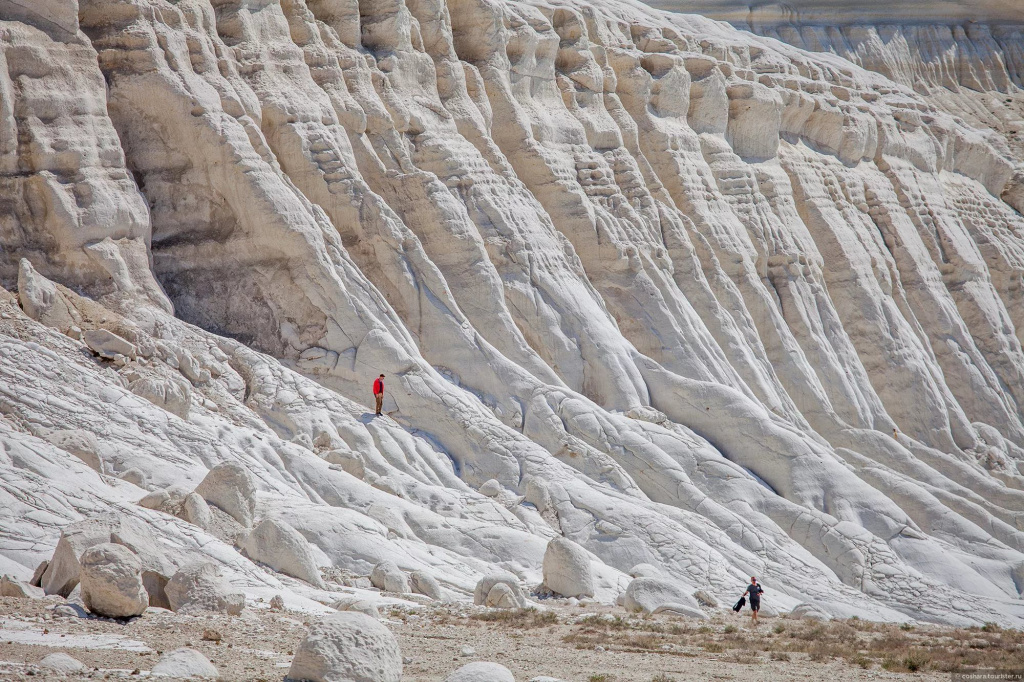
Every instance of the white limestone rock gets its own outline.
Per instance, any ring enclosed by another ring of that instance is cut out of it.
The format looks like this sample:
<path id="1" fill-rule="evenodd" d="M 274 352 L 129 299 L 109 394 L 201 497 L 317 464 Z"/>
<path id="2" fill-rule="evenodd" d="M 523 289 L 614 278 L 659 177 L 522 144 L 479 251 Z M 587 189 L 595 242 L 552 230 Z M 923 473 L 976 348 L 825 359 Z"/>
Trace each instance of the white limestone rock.
<path id="1" fill-rule="evenodd" d="M 82 461 L 99 474 L 104 472 L 99 443 L 92 432 L 79 429 L 59 429 L 50 432 L 45 435 L 46 440 L 57 447 L 73 455 Z"/>
<path id="2" fill-rule="evenodd" d="M 268 518 L 259 523 L 250 533 L 243 544 L 244 551 L 252 559 L 265 564 L 278 571 L 307 582 L 323 590 L 326 586 L 321 576 L 309 544 L 301 534 L 282 520 L 275 518 Z"/>
<path id="3" fill-rule="evenodd" d="M 337 466 L 358 479 L 363 479 L 365 472 L 365 463 L 363 457 L 358 453 L 350 450 L 337 449 L 328 451 L 323 457 L 326 461 L 333 465 Z"/>
<path id="4" fill-rule="evenodd" d="M 287 676 L 288 680 L 318 682 L 399 682 L 402 676 L 402 658 L 396 639 L 387 628 L 374 619 L 364 614 L 350 611 L 330 615 L 311 625 L 296 651 Z"/>
<path id="5" fill-rule="evenodd" d="M 100 328 L 87 330 L 83 334 L 83 341 L 92 351 L 101 357 L 113 360 L 118 354 L 134 360 L 137 356 L 137 348 L 129 341 L 108 330 Z"/>
<path id="6" fill-rule="evenodd" d="M 590 555 L 579 545 L 563 537 L 557 537 L 548 542 L 543 561 L 543 583 L 546 588 L 559 595 L 566 597 L 593 597 L 595 593 L 594 581 L 591 569 Z"/>
<path id="7" fill-rule="evenodd" d="M 677 605 L 691 611 L 700 612 L 699 605 L 696 599 L 691 595 L 692 589 L 676 582 L 655 578 L 637 578 L 630 582 L 625 593 L 623 606 L 629 611 L 636 612 L 652 613 L 661 607 Z"/>
<path id="8" fill-rule="evenodd" d="M 0 579 L 0 596 L 6 597 L 23 598 L 40 598 L 46 595 L 41 588 L 19 580 L 11 576 L 5 574 Z"/>
<path id="9" fill-rule="evenodd" d="M 197 493 L 193 492 L 185 496 L 182 502 L 179 514 L 181 518 L 192 524 L 204 529 L 208 529 L 212 526 L 213 520 L 212 513 L 204 498 Z"/>
<path id="10" fill-rule="evenodd" d="M 628 575 L 634 578 L 663 578 L 665 573 L 659 568 L 647 563 L 641 563 L 634 566 L 627 571 Z"/>
<path id="11" fill-rule="evenodd" d="M 436 578 L 425 570 L 416 570 L 409 574 L 411 591 L 439 601 L 445 599 L 445 593 Z"/>
<path id="12" fill-rule="evenodd" d="M 170 677 L 182 679 L 220 679 L 220 674 L 216 667 L 201 652 L 185 647 L 164 653 L 150 671 L 154 677 Z"/>
<path id="13" fill-rule="evenodd" d="M 204 498 L 209 504 L 217 507 L 227 513 L 245 527 L 251 527 L 255 518 L 256 506 L 256 489 L 253 477 L 247 469 L 239 464 L 227 461 L 212 468 L 196 489 L 195 492 Z"/>
<path id="14" fill-rule="evenodd" d="M 58 674 L 72 674 L 84 671 L 86 667 L 83 663 L 64 652 L 56 652 L 47 655 L 40 660 L 39 666 Z"/>
<path id="15" fill-rule="evenodd" d="M 222 612 L 231 615 L 239 615 L 245 606 L 245 595 L 235 590 L 223 577 L 219 568 L 216 564 L 206 561 L 188 565 L 178 570 L 166 585 L 165 590 L 171 610 L 184 613 Z"/>
<path id="16" fill-rule="evenodd" d="M 794 607 L 787 616 L 798 620 L 813 620 L 823 622 L 831 621 L 831 617 L 823 607 L 813 603 L 801 603 Z"/>
<path id="17" fill-rule="evenodd" d="M 496 497 L 502 490 L 501 484 L 496 479 L 490 479 L 480 486 L 479 491 L 481 494 L 487 497 Z"/>
<path id="18" fill-rule="evenodd" d="M 19 261 L 18 280 L 18 300 L 26 315 L 44 325 L 66 332 L 77 322 L 79 316 L 75 314 L 74 308 L 54 283 L 37 272 L 27 258 Z"/>
<path id="19" fill-rule="evenodd" d="M 264 3 L 236 22 L 229 2 L 212 22 L 203 3 L 161 3 L 44 2 L 9 5 L 0 34 L 0 288 L 0 477 L 0 536 L 32 539 L 5 549 L 0 561 L 33 567 L 60 543 L 61 530 L 100 509 L 125 506 L 134 488 L 88 472 L 40 436 L 54 429 L 87 429 L 99 435 L 107 474 L 141 470 L 155 489 L 202 480 L 209 462 L 238 462 L 259 480 L 261 505 L 308 537 L 318 558 L 360 576 L 384 558 L 444 576 L 453 596 L 465 595 L 482 575 L 510 567 L 532 585 L 540 578 L 546 543 L 564 533 L 589 549 L 597 599 L 607 602 L 627 584 L 619 569 L 644 560 L 665 580 L 725 596 L 751 571 L 773 576 L 768 612 L 816 601 L 865 618 L 1020 626 L 1024 458 L 1024 265 L 1020 125 L 1020 30 L 1011 23 L 896 27 L 798 25 L 802 14 L 732 3 L 747 27 L 828 54 L 817 55 L 692 15 L 660 13 L 618 0 L 548 6 L 516 0 L 340 6 L 335 2 Z M 261 566 L 243 562 L 232 547 L 245 531 L 233 517 L 214 505 L 207 531 L 131 506 L 172 553 L 195 552 L 244 574 L 237 583 L 300 602 Z M 137 346 L 138 358 L 96 363 L 77 340 L 81 329 L 106 328 Z M 360 453 L 363 481 L 323 458 L 332 450 Z M 386 418 L 373 418 L 369 382 L 387 374 Z M 515 589 L 503 582 L 479 600 L 514 605 Z M 953 608 L 933 604 L 937 588 Z"/>
<path id="20" fill-rule="evenodd" d="M 526 608 L 527 600 L 516 576 L 504 571 L 496 571 L 484 575 L 478 582 L 474 590 L 474 604 L 483 605 L 496 608 Z"/>
<path id="21" fill-rule="evenodd" d="M 446 678 L 446 682 L 515 682 L 515 677 L 507 668 L 499 664 L 491 662 L 473 662 L 461 667 L 452 673 Z"/>
<path id="22" fill-rule="evenodd" d="M 393 562 L 389 560 L 385 560 L 376 564 L 370 574 L 370 580 L 374 587 L 386 592 L 399 593 L 403 594 L 411 591 L 407 575 Z"/>
<path id="23" fill-rule="evenodd" d="M 381 615 L 375 603 L 369 600 L 363 599 L 356 597 L 346 597 L 332 604 L 332 608 L 341 611 L 353 611 L 361 613 L 376 619 L 380 619 Z"/>
<path id="24" fill-rule="evenodd" d="M 149 605 L 149 597 L 142 582 L 142 565 L 137 555 L 126 547 L 110 543 L 103 543 L 87 549 L 81 556 L 81 573 L 80 580 L 84 605 L 93 613 L 107 617 L 120 618 L 141 615 Z"/>
<path id="25" fill-rule="evenodd" d="M 192 391 L 188 382 L 180 379 L 176 380 L 169 377 L 141 377 L 128 384 L 131 392 L 183 419 L 187 419 L 190 411 Z"/>

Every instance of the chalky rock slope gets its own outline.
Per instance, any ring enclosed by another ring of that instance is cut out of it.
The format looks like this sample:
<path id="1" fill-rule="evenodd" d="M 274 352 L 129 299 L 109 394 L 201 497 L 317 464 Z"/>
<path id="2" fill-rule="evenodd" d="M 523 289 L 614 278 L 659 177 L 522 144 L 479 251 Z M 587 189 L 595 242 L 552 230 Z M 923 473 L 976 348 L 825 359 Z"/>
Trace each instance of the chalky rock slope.
<path id="1" fill-rule="evenodd" d="M 0 283 L 0 334 L 0 570 L 27 579 L 70 522 L 112 509 L 150 525 L 178 566 L 202 554 L 249 595 L 333 603 L 337 596 L 254 563 L 235 547 L 245 529 L 217 509 L 208 529 L 136 504 L 147 492 L 177 485 L 187 494 L 220 462 L 248 468 L 258 488 L 254 523 L 276 518 L 302 534 L 316 563 L 365 576 L 382 559 L 435 577 L 448 594 L 468 600 L 480 576 L 506 570 L 535 588 L 548 540 L 562 535 L 590 552 L 596 598 L 613 602 L 635 564 L 652 563 L 689 594 L 698 588 L 729 604 L 748 575 L 760 576 L 778 612 L 808 601 L 835 616 L 1024 625 L 1024 286 L 1024 223 L 1013 191 L 1018 162 L 1003 145 L 891 80 L 830 55 L 814 55 L 713 22 L 619 1 L 550 3 L 477 0 L 52 0 L 34 4 L 0 1 Z M 133 344 L 99 359 L 77 338 L 103 328 Z M 387 374 L 386 417 L 372 418 L 369 381 Z"/>

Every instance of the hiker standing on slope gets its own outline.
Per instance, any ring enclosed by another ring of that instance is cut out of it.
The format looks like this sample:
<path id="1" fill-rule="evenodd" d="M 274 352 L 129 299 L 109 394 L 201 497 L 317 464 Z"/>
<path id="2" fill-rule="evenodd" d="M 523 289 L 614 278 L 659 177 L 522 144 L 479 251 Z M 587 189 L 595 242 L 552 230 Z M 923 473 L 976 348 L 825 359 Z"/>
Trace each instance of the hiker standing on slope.
<path id="1" fill-rule="evenodd" d="M 373 384 L 373 392 L 376 403 L 375 416 L 382 416 L 382 406 L 384 394 L 384 380 L 385 376 L 382 372 Z"/>
<path id="2" fill-rule="evenodd" d="M 758 613 L 760 609 L 760 596 L 764 591 L 760 584 L 758 584 L 756 577 L 751 576 L 750 583 L 747 587 L 744 594 L 749 597 L 749 602 L 752 613 L 752 620 L 755 625 L 758 623 Z"/>

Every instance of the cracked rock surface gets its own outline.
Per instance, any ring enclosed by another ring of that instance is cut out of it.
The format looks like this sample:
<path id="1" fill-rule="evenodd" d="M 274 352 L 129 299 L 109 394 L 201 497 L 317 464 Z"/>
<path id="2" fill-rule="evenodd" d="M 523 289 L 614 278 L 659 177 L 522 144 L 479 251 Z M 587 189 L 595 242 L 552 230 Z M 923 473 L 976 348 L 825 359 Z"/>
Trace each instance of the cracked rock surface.
<path id="1" fill-rule="evenodd" d="M 78 585 L 83 552 L 116 540 L 97 516 L 112 512 L 167 563 L 149 577 L 173 607 L 236 614 L 259 598 L 322 614 L 333 603 L 434 597 L 520 607 L 537 595 L 549 542 L 564 537 L 590 578 L 577 593 L 610 605 L 628 588 L 631 567 L 649 564 L 696 615 L 695 590 L 727 608 L 752 574 L 766 585 L 765 608 L 782 613 L 809 602 L 822 617 L 1022 626 L 1024 616 L 1024 174 L 1017 148 L 935 94 L 905 86 L 919 72 L 936 83 L 951 75 L 912 51 L 894 55 L 902 70 L 875 68 L 886 59 L 809 52 L 691 15 L 663 13 L 627 0 L 266 0 L 69 0 L 0 7 L 0 573 L 28 583 L 43 560 L 42 589 L 67 598 Z M 995 39 L 1006 64 L 1021 64 L 1020 36 Z M 1019 70 L 976 91 L 1017 93 Z M 373 416 L 372 379 L 387 375 L 382 417 Z M 406 595 L 410 573 L 423 595 Z M 954 73 L 969 88 L 969 64 Z"/>

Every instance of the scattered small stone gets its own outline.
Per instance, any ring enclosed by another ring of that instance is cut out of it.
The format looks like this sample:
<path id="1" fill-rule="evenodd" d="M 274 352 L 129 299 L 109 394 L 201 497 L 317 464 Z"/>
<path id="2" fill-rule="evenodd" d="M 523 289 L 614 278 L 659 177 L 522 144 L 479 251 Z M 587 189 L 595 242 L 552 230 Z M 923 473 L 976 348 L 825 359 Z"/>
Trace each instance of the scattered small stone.
<path id="1" fill-rule="evenodd" d="M 460 654 L 464 657 L 470 657 L 475 655 L 475 649 L 469 645 L 462 647 Z"/>
<path id="2" fill-rule="evenodd" d="M 66 653 L 61 652 L 57 652 L 45 656 L 39 663 L 40 667 L 46 668 L 53 671 L 61 673 L 73 673 L 83 671 L 86 667 L 84 664 Z"/>

